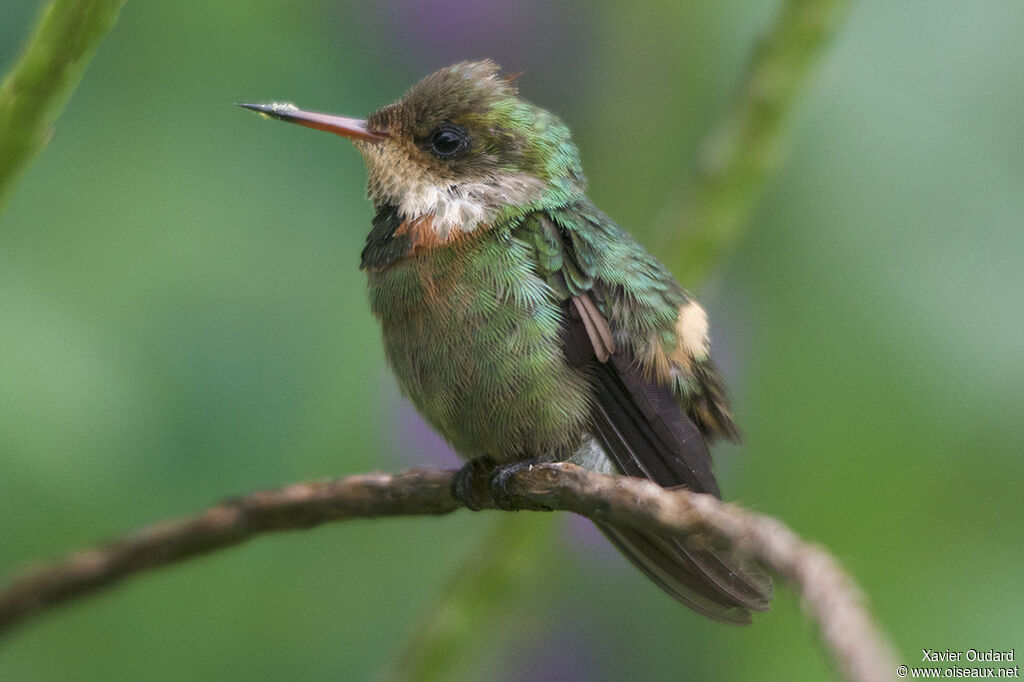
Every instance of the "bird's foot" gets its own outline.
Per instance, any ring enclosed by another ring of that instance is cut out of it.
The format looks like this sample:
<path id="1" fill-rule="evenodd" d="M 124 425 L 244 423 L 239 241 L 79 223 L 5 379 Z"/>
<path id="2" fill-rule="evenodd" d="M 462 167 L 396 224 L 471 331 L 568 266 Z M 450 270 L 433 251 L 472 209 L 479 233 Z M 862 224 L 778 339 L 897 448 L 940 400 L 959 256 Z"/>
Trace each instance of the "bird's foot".
<path id="1" fill-rule="evenodd" d="M 484 506 L 482 502 L 486 495 L 484 491 L 485 486 L 489 487 L 490 497 L 497 508 L 510 511 L 520 509 L 521 506 L 513 504 L 514 494 L 509 491 L 508 486 L 510 479 L 517 473 L 540 462 L 536 459 L 526 460 L 495 466 L 491 460 L 481 457 L 468 461 L 456 474 L 452 484 L 452 495 L 472 511 L 480 511 Z"/>
<path id="2" fill-rule="evenodd" d="M 451 490 L 453 497 L 461 502 L 469 509 L 473 511 L 480 511 L 483 507 L 481 501 L 484 475 L 493 469 L 493 463 L 485 457 L 478 457 L 467 462 L 456 474 L 453 480 Z"/>
<path id="3" fill-rule="evenodd" d="M 516 462 L 496 467 L 491 475 L 490 484 L 491 495 L 496 507 L 505 510 L 517 510 L 523 507 L 512 504 L 515 497 L 508 489 L 508 484 L 511 478 L 520 471 L 527 470 L 539 462 L 538 458 Z"/>

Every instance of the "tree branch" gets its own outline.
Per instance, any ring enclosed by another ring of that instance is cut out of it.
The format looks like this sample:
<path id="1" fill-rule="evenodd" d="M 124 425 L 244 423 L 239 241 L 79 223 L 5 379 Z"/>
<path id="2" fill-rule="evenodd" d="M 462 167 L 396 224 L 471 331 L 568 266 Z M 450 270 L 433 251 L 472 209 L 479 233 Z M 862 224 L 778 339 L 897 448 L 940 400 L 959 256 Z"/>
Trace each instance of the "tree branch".
<path id="1" fill-rule="evenodd" d="M 850 680 L 887 680 L 896 666 L 888 643 L 867 613 L 860 590 L 826 551 L 799 538 L 781 522 L 685 489 L 667 490 L 643 479 L 600 474 L 569 464 L 543 464 L 514 474 L 507 483 L 515 509 L 571 511 L 605 523 L 644 529 L 697 542 L 724 542 L 765 563 L 799 592 L 809 615 L 817 622 L 826 647 Z M 455 471 L 416 469 L 400 474 L 372 474 L 352 476 L 331 481 L 303 483 L 231 499 L 187 519 L 157 523 L 97 549 L 76 553 L 61 561 L 27 570 L 0 593 L 0 633 L 53 606 L 116 583 L 134 574 L 235 545 L 265 533 L 308 528 L 330 521 L 385 516 L 446 514 L 463 506 L 450 494 Z M 483 507 L 495 508 L 493 500 L 484 498 Z"/>

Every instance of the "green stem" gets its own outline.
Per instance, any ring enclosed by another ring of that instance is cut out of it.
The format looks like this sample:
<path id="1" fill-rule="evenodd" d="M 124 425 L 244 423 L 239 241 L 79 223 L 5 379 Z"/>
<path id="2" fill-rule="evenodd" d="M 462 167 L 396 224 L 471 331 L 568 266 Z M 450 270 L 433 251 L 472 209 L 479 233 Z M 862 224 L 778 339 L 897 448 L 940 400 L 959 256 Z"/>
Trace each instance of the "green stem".
<path id="1" fill-rule="evenodd" d="M 684 285 L 691 286 L 705 278 L 709 271 L 737 243 L 767 180 L 780 164 L 786 122 L 796 103 L 799 91 L 806 83 L 842 19 L 847 0 L 787 0 L 770 31 L 755 50 L 740 90 L 720 123 L 706 139 L 702 146 L 697 170 L 670 202 L 656 222 L 654 234 L 658 235 L 657 252 L 674 254 L 670 260 L 674 270 L 685 277 Z"/>
<path id="2" fill-rule="evenodd" d="M 455 575 L 433 609 L 418 625 L 404 651 L 385 679 L 406 682 L 424 680 L 473 679 L 472 671 L 510 622 L 508 615 L 521 606 L 528 584 L 538 578 L 544 555 L 558 526 L 556 514 L 518 514 L 502 513 L 478 546 Z"/>
<path id="3" fill-rule="evenodd" d="M 100 41 L 112 27 L 125 0 L 53 0 L 44 10 L 26 50 L 0 86 L 0 214 L 5 208 L 19 177 L 34 157 L 47 143 L 52 134 L 52 127 L 75 89 Z"/>

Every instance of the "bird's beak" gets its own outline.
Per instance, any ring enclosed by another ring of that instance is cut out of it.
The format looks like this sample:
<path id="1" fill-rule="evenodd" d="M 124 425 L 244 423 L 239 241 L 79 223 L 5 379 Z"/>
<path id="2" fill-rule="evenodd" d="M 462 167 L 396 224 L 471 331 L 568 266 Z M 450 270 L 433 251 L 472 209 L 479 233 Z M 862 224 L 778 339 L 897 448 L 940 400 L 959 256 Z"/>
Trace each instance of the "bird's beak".
<path id="1" fill-rule="evenodd" d="M 365 120 L 344 117 L 301 110 L 293 105 L 277 103 L 267 104 L 257 104 L 241 103 L 237 105 L 252 110 L 266 117 L 293 123 L 318 130 L 329 132 L 351 139 L 372 142 L 378 142 L 388 139 L 389 135 L 384 131 L 371 130 Z"/>

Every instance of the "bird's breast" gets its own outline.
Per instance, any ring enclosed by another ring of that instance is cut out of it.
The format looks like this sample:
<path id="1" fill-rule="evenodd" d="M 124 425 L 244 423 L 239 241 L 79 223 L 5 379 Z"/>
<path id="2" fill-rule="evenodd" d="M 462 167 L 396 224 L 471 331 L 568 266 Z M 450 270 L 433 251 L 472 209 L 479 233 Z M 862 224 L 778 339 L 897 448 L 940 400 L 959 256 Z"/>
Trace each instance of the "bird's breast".
<path id="1" fill-rule="evenodd" d="M 401 387 L 423 416 L 466 458 L 485 455 L 499 462 L 538 457 L 562 458 L 579 446 L 589 414 L 588 378 L 566 362 L 560 338 L 563 313 L 554 293 L 538 275 L 530 248 L 505 231 L 487 230 L 446 245 L 413 251 L 388 266 L 369 271 L 369 292 L 372 311 L 381 321 L 386 355 Z"/>

